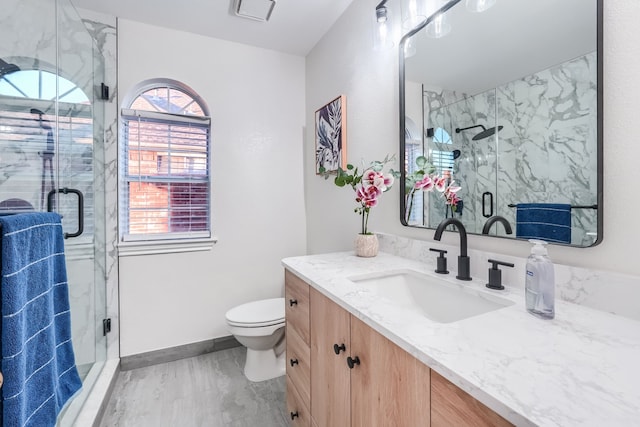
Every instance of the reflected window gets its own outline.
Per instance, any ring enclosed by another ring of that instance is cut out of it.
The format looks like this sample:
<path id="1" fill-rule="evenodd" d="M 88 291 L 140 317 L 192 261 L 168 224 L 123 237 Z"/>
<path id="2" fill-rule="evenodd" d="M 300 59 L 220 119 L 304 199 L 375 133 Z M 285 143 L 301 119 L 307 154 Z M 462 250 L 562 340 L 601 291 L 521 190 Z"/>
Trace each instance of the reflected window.
<path id="1" fill-rule="evenodd" d="M 450 176 L 454 165 L 454 154 L 455 150 L 447 150 L 440 146 L 443 144 L 452 145 L 452 140 L 450 134 L 444 129 L 439 127 L 434 130 L 433 141 L 440 149 L 429 149 L 429 155 L 432 163 L 435 168 L 437 173 L 441 175 Z"/>
<path id="2" fill-rule="evenodd" d="M 92 108 L 90 98 L 76 83 L 45 70 L 23 69 L 0 76 L 0 153 L 4 178 L 0 180 L 0 204 L 7 200 L 17 200 L 23 205 L 28 205 L 37 211 L 46 211 L 48 207 L 48 193 L 57 188 L 70 187 L 80 190 L 84 195 L 84 233 L 77 239 L 70 240 L 70 245 L 92 239 L 94 227 L 94 181 L 93 146 L 94 140 Z M 53 209 L 62 215 L 63 230 L 70 232 L 77 230 L 79 218 L 76 197 L 60 195 L 53 199 Z"/>
<path id="3" fill-rule="evenodd" d="M 90 101 L 82 89 L 72 82 L 51 72 L 40 70 L 22 70 L 5 75 L 0 78 L 0 95 L 14 97 L 54 101 L 56 98 L 56 93 L 60 93 L 59 102 L 90 105 Z"/>

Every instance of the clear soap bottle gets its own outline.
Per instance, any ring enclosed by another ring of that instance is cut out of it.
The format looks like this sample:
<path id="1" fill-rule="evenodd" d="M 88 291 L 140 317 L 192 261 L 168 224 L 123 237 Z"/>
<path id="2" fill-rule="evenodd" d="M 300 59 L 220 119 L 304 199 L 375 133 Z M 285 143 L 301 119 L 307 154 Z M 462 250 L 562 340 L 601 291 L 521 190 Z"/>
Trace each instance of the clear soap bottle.
<path id="1" fill-rule="evenodd" d="M 546 319 L 553 319 L 555 314 L 554 304 L 555 300 L 555 283 L 554 266 L 548 256 L 547 250 L 545 246 L 547 242 L 531 239 L 530 242 L 534 244 L 531 250 L 531 253 L 527 260 L 526 267 L 525 292 L 526 304 L 527 311 L 538 317 Z"/>

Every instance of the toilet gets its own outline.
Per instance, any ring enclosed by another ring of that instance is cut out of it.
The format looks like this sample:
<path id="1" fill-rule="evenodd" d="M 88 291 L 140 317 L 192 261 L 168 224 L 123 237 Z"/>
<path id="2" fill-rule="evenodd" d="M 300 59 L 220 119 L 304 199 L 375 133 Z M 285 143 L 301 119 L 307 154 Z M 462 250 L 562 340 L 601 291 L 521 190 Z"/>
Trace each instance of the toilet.
<path id="1" fill-rule="evenodd" d="M 239 342 L 247 348 L 246 360 L 244 370 L 245 375 L 250 381 L 257 382 L 279 377 L 285 374 L 285 298 L 273 298 L 246 303 L 230 309 L 225 316 L 229 331 Z"/>

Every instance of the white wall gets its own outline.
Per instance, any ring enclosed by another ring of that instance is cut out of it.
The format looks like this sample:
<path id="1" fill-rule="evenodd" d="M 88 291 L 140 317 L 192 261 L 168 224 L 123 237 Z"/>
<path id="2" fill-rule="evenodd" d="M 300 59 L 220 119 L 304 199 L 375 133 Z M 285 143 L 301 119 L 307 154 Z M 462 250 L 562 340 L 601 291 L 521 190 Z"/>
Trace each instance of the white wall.
<path id="1" fill-rule="evenodd" d="M 118 29 L 120 100 L 135 84 L 147 79 L 161 77 L 178 80 L 193 88 L 208 103 L 212 118 L 212 228 L 219 241 L 211 251 L 187 253 L 120 257 L 121 357 L 228 335 L 223 314 L 238 303 L 283 295 L 283 274 L 280 261 L 283 257 L 304 254 L 306 245 L 303 195 L 302 148 L 304 117 L 304 58 L 120 19 Z"/>
<path id="2" fill-rule="evenodd" d="M 381 159 L 386 153 L 398 153 L 398 61 L 396 52 L 376 52 L 371 49 L 371 18 L 377 0 L 360 0 L 353 3 L 334 26 L 307 56 L 306 76 L 307 128 L 305 136 L 305 184 L 307 215 L 307 246 L 309 253 L 352 249 L 359 219 L 353 212 L 355 203 L 349 190 L 339 188 L 314 175 L 313 111 L 340 93 L 347 95 L 347 142 L 349 162 L 359 162 L 363 156 L 366 160 Z M 640 35 L 637 24 L 640 20 L 640 3 L 635 0 L 619 0 L 615 2 L 605 2 L 604 20 L 604 241 L 599 246 L 585 249 L 552 246 L 549 250 L 551 257 L 558 263 L 633 274 L 637 274 L 637 247 L 640 236 L 640 222 L 636 218 L 640 208 L 640 199 L 636 186 L 640 179 L 638 161 L 640 150 L 635 129 L 640 108 L 640 46 L 636 41 Z M 372 230 L 432 241 L 433 231 L 402 227 L 399 220 L 399 193 L 396 185 L 372 211 L 369 222 Z M 470 248 L 525 257 L 529 251 L 529 243 L 477 236 L 469 236 Z M 443 242 L 457 244 L 458 236 L 454 233 L 444 233 Z"/>

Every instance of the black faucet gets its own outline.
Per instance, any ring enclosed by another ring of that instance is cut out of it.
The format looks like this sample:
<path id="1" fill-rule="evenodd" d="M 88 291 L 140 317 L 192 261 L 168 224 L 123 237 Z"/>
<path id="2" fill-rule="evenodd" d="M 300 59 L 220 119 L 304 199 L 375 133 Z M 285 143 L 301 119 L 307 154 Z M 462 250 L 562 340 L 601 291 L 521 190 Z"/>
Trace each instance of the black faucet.
<path id="1" fill-rule="evenodd" d="M 434 237 L 435 240 L 440 241 L 444 230 L 449 225 L 454 225 L 460 234 L 460 254 L 458 257 L 458 275 L 455 277 L 459 280 L 463 280 L 467 281 L 472 280 L 470 273 L 470 259 L 467 255 L 467 235 L 465 227 L 459 220 L 453 218 L 449 218 L 442 221 L 438 226 L 435 232 Z"/>
<path id="2" fill-rule="evenodd" d="M 489 218 L 485 223 L 483 227 L 482 234 L 488 234 L 492 225 L 496 222 L 498 222 L 502 223 L 507 234 L 511 234 L 513 233 L 512 228 L 509 223 L 504 217 L 497 215 Z"/>

